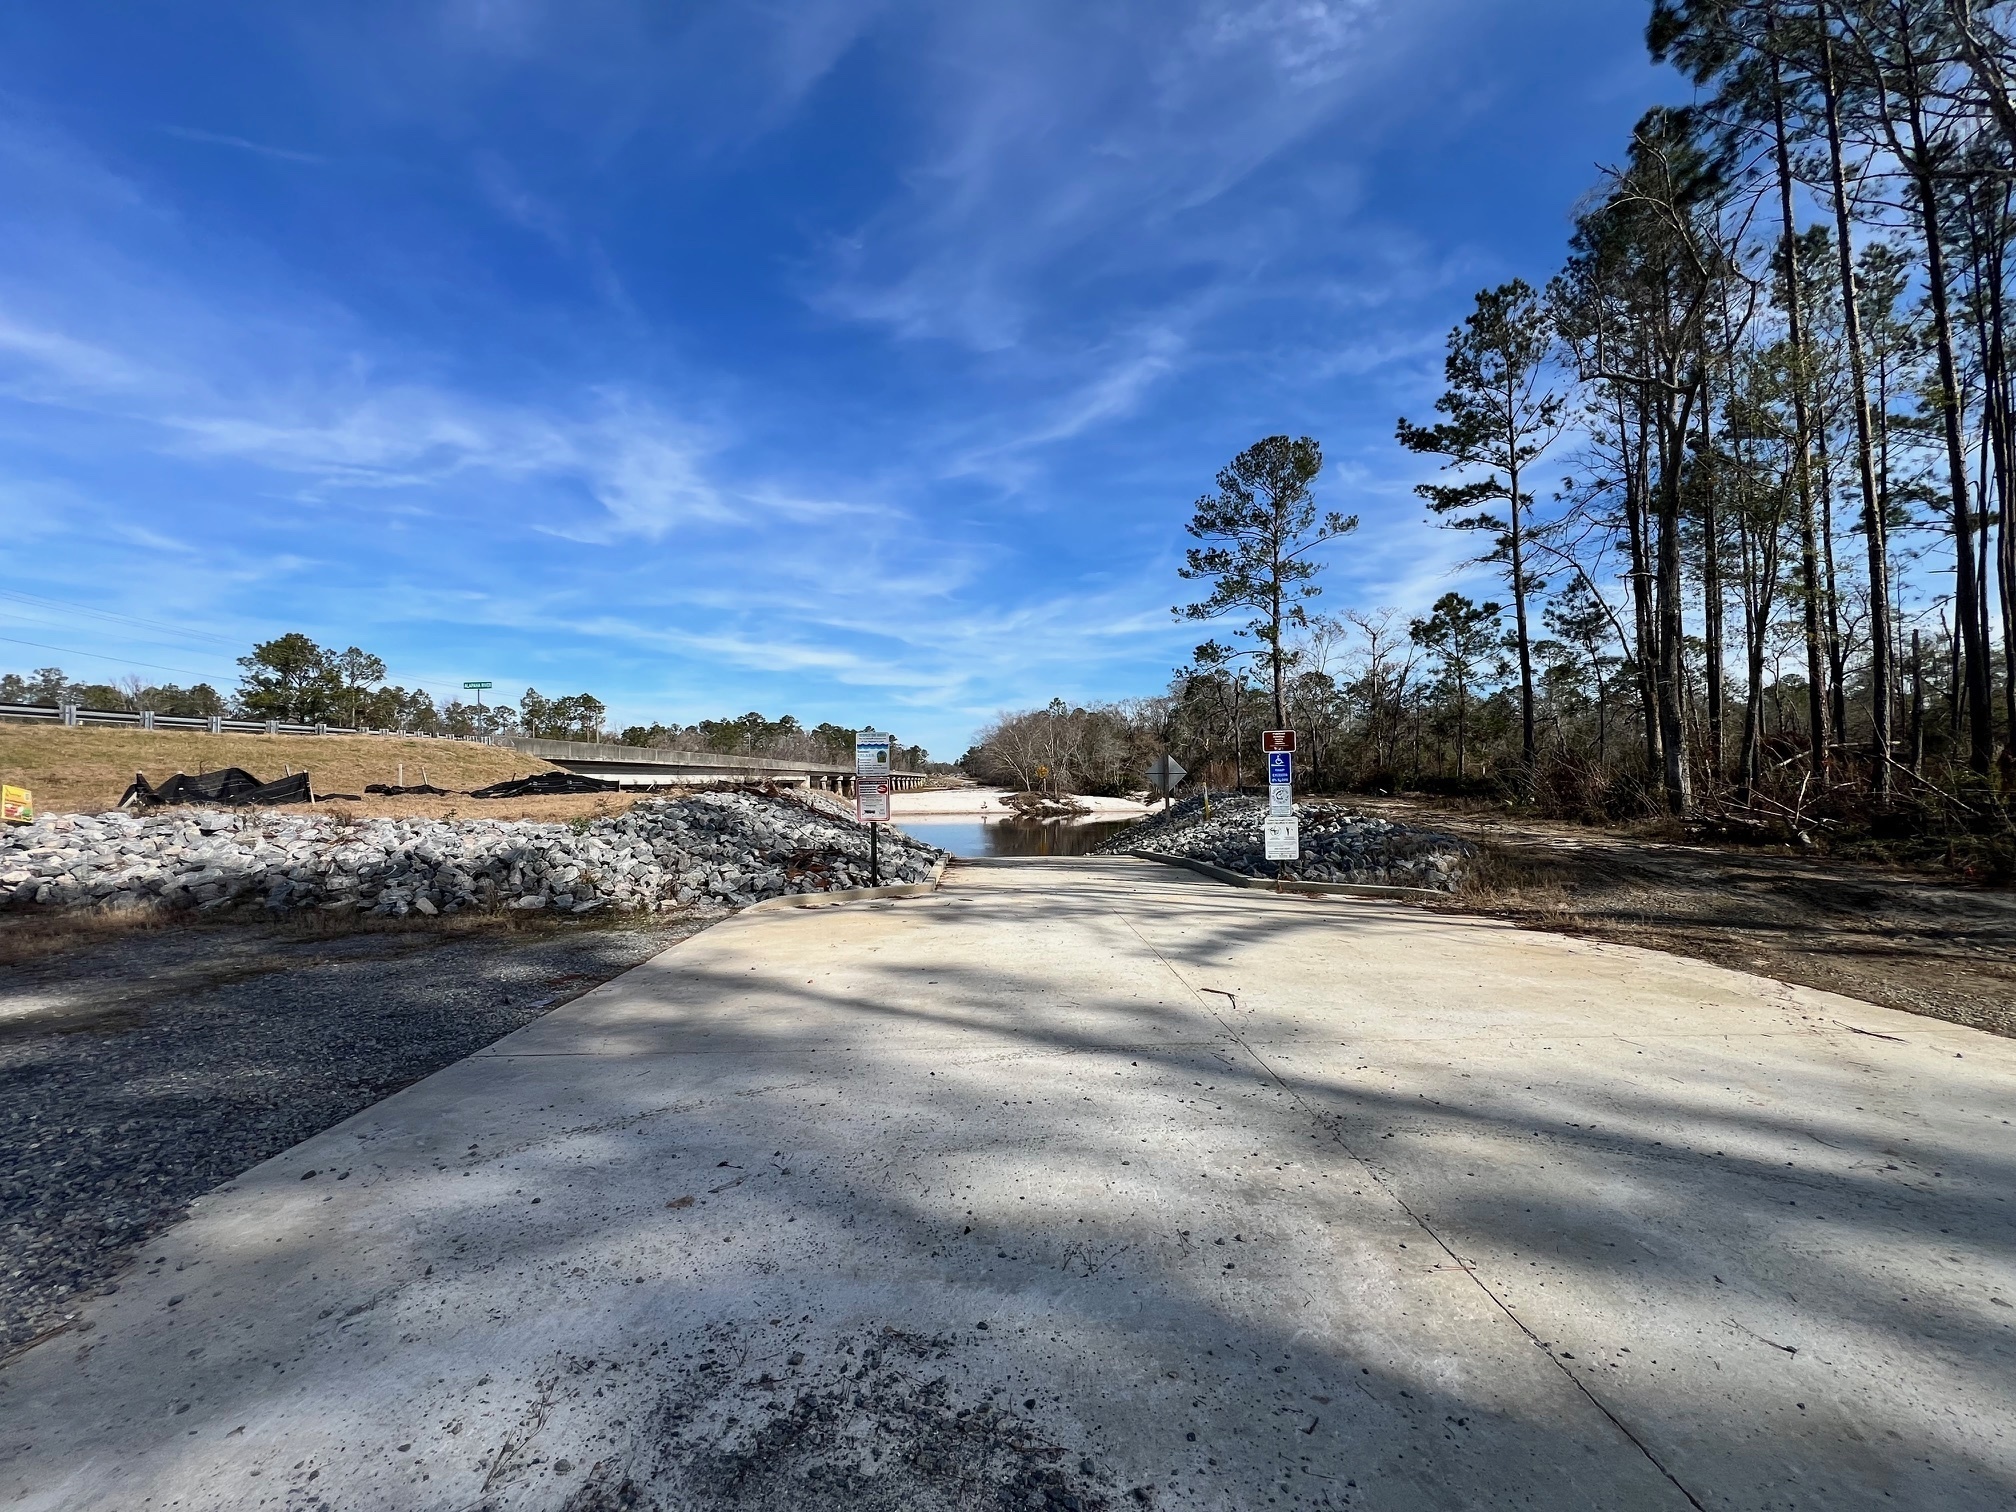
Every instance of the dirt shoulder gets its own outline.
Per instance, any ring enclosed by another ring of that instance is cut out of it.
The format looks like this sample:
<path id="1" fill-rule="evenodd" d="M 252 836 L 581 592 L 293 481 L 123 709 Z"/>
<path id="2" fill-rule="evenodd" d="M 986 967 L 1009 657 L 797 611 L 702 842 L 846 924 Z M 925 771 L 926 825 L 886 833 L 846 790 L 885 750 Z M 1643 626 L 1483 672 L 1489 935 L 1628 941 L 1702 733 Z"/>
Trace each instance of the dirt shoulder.
<path id="1" fill-rule="evenodd" d="M 0 921 L 0 1233 L 6 1231 L 8 1264 L 0 1269 L 0 1356 L 66 1324 L 85 1296 L 105 1285 L 149 1239 L 183 1217 L 189 1203 L 256 1164 L 507 1034 L 722 917 L 718 911 L 621 916 L 608 922 L 555 924 L 508 918 L 332 933 L 320 922 L 168 921 L 141 928 L 115 920 L 46 921 L 14 914 Z"/>
<path id="2" fill-rule="evenodd" d="M 1907 875 L 1851 862 L 1755 850 L 1668 843 L 1642 836 L 1497 813 L 1465 811 L 1420 800 L 1351 797 L 1347 801 L 1364 811 L 1454 832 L 1481 845 L 1485 856 L 1477 875 L 1446 911 L 1483 913 L 1528 926 L 1661 950 L 2010 1036 L 2016 1036 L 2016 892 Z"/>

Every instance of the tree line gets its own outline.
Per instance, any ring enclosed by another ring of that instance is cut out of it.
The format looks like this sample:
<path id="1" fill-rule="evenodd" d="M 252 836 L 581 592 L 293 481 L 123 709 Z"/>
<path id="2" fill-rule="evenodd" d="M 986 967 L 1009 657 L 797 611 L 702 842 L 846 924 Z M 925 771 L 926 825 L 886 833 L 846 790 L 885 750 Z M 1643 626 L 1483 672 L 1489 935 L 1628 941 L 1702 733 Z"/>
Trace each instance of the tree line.
<path id="1" fill-rule="evenodd" d="M 774 720 L 752 710 L 740 716 L 685 725 L 659 723 L 625 728 L 620 737 L 622 744 L 688 751 L 750 755 L 780 759 L 851 765 L 854 760 L 856 728 L 823 722 L 808 728 L 789 713 Z M 920 745 L 905 746 L 899 743 L 892 746 L 892 761 L 899 770 L 924 770 L 930 763 L 929 751 Z"/>
<path id="2" fill-rule="evenodd" d="M 56 667 L 0 675 L 0 702 L 55 706 L 68 702 L 85 708 L 338 726 L 383 732 L 465 737 L 526 734 L 547 738 L 600 739 L 606 710 L 601 700 L 586 694 L 549 699 L 529 687 L 518 706 L 435 697 L 425 690 L 389 684 L 384 659 L 353 646 L 340 650 L 320 645 L 304 633 L 290 632 L 255 645 L 249 654 L 237 659 L 241 672 L 238 685 L 229 694 L 204 681 L 192 685 L 152 684 L 135 675 L 110 684 L 80 681 Z"/>
<path id="3" fill-rule="evenodd" d="M 1241 454 L 1194 509 L 1184 574 L 1210 586 L 1179 618 L 1251 615 L 1231 645 L 1207 641 L 1161 694 L 1104 713 L 1227 784 L 1253 780 L 1263 721 L 1303 731 L 1302 768 L 1325 785 L 1481 786 L 1559 809 L 1736 816 L 1920 814 L 2005 830 L 2016 720 L 2016 401 L 2008 325 L 2011 245 L 2016 241 L 2016 52 L 2008 8 L 1950 0 L 1655 0 L 1647 42 L 1698 87 L 1693 103 L 1650 110 L 1577 208 L 1563 266 L 1548 279 L 1487 288 L 1449 339 L 1433 421 L 1398 420 L 1398 445 L 1442 467 L 1419 491 L 1431 519 L 1471 536 L 1500 587 L 1485 601 L 1450 592 L 1422 611 L 1315 612 L 1317 546 L 1336 556 L 1352 521 L 1314 510 L 1317 443 L 1274 436 Z"/>
<path id="4" fill-rule="evenodd" d="M 793 715 L 771 720 L 756 712 L 689 725 L 656 723 L 609 730 L 605 702 L 587 692 L 549 698 L 530 686 L 516 703 L 443 698 L 389 683 L 384 659 L 353 646 L 337 651 L 298 631 L 258 643 L 237 662 L 242 672 L 237 687 L 227 695 L 208 683 L 154 685 L 132 675 L 115 684 L 81 682 L 55 667 L 0 675 L 0 703 L 80 707 L 200 717 L 220 717 L 331 725 L 391 733 L 478 738 L 508 736 L 598 742 L 726 754 L 746 754 L 841 764 L 852 763 L 855 731 L 826 722 L 807 729 Z M 922 766 L 929 754 L 922 746 L 898 747 L 899 767 Z"/>

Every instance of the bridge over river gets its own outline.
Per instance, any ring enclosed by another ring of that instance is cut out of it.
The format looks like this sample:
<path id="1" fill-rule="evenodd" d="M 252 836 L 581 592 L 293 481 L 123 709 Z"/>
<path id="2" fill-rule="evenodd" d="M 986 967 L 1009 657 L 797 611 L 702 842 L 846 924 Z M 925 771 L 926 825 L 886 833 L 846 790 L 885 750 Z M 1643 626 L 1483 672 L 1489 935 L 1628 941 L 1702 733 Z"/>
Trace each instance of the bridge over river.
<path id="1" fill-rule="evenodd" d="M 638 787 L 686 785 L 726 781 L 765 781 L 852 795 L 856 773 L 852 765 L 609 744 L 512 737 L 500 743 L 570 771 Z M 889 775 L 897 791 L 912 789 L 925 780 L 922 773 L 896 772 Z"/>

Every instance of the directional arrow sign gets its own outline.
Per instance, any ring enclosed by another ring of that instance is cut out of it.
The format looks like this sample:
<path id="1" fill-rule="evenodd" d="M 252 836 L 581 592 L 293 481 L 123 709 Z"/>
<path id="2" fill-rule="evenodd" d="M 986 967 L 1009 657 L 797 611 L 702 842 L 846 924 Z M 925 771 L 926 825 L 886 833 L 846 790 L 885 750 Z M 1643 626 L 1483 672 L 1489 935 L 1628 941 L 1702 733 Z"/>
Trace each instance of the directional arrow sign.
<path id="1" fill-rule="evenodd" d="M 1146 775 L 1150 787 L 1165 793 L 1171 792 L 1186 776 L 1186 769 L 1172 757 L 1166 755 L 1155 759 Z"/>

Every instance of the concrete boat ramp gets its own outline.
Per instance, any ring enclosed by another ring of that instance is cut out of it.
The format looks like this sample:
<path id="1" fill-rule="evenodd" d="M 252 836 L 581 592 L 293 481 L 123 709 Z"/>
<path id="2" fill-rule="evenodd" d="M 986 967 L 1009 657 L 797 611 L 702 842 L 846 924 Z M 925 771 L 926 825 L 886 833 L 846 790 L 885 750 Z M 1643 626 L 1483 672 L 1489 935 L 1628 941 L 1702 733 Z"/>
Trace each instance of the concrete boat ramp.
<path id="1" fill-rule="evenodd" d="M 1139 1508 L 2010 1508 L 2016 1483 L 2016 1042 L 1696 963 L 1370 901 L 1271 897 L 1134 861 L 959 864 L 931 897 L 738 916 L 267 1164 L 204 1201 L 73 1328 L 0 1370 L 0 1507 L 70 1509 Z"/>

